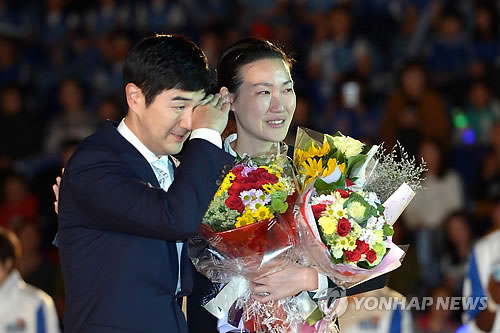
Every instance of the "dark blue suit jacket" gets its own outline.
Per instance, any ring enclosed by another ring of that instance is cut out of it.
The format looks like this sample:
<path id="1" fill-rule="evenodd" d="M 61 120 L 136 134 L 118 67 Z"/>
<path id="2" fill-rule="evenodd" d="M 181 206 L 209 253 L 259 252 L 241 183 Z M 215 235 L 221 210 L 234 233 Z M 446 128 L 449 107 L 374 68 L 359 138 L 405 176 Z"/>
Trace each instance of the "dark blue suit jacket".
<path id="1" fill-rule="evenodd" d="M 187 245 L 183 249 L 181 264 L 182 288 L 180 294 L 175 294 L 178 277 L 178 260 L 175 240 L 185 240 L 197 232 L 203 215 L 217 188 L 216 182 L 224 165 L 233 163 L 232 157 L 207 141 L 200 139 L 190 140 L 183 155 L 181 166 L 176 169 L 174 181 L 167 192 L 160 189 L 154 173 L 145 158 L 126 140 L 116 131 L 116 123 L 109 122 L 81 143 L 67 165 L 61 182 L 60 191 L 58 243 L 66 292 L 65 331 L 72 332 L 112 333 L 117 332 L 187 332 L 187 325 L 176 298 L 189 294 L 193 288 L 192 269 L 187 254 Z"/>

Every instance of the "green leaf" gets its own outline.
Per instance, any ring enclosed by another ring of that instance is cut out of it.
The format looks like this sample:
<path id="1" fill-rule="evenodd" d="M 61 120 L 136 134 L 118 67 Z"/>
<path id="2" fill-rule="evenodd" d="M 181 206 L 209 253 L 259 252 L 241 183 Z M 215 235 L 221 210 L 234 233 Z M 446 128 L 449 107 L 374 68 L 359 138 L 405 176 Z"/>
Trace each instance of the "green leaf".
<path id="1" fill-rule="evenodd" d="M 357 267 L 365 269 L 370 269 L 374 267 L 370 266 L 369 262 L 368 262 L 364 260 L 362 261 L 361 261 L 357 263 Z"/>
<path id="2" fill-rule="evenodd" d="M 383 229 L 384 235 L 387 236 L 392 236 L 394 233 L 394 231 L 392 227 L 388 224 L 384 224 Z"/>
<path id="3" fill-rule="evenodd" d="M 319 178 L 315 180 L 314 186 L 316 190 L 319 195 L 323 194 L 327 194 L 332 192 L 337 189 L 345 189 L 345 177 L 346 176 L 342 175 L 341 176 L 337 182 L 329 183 L 327 183 L 323 180 Z"/>
<path id="4" fill-rule="evenodd" d="M 380 215 L 382 215 L 384 213 L 385 209 L 385 207 L 381 204 L 377 203 L 377 209 Z"/>
<path id="5" fill-rule="evenodd" d="M 363 154 L 359 154 L 357 155 L 352 157 L 348 159 L 347 165 L 347 169 L 346 174 L 349 175 L 352 171 L 352 170 L 358 166 L 362 165 L 366 159 L 367 156 Z"/>

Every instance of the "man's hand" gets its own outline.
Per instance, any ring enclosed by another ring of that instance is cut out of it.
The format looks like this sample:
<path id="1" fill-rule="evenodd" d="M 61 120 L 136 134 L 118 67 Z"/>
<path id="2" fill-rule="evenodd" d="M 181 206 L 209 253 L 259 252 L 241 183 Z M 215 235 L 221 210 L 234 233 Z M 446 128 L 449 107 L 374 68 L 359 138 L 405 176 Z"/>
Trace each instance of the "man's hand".
<path id="1" fill-rule="evenodd" d="M 289 296 L 293 296 L 305 290 L 314 290 L 318 288 L 318 277 L 316 269 L 305 267 L 298 264 L 294 264 L 287 267 L 282 270 L 262 278 L 250 282 L 250 287 L 253 293 L 253 298 L 261 302 L 267 302 L 273 300 L 278 300 Z"/>
<path id="2" fill-rule="evenodd" d="M 192 130 L 200 128 L 210 128 L 222 133 L 227 124 L 230 105 L 228 93 L 225 91 L 223 95 L 219 94 L 211 95 L 207 96 L 202 102 L 193 109 L 192 120 Z"/>
<path id="3" fill-rule="evenodd" d="M 58 206 L 59 194 L 59 190 L 60 186 L 61 178 L 59 175 L 57 178 L 56 176 L 56 185 L 55 183 L 52 187 L 55 196 L 54 207 L 55 213 L 58 214 Z M 63 168 L 61 173 L 61 177 L 64 172 L 64 168 Z"/>

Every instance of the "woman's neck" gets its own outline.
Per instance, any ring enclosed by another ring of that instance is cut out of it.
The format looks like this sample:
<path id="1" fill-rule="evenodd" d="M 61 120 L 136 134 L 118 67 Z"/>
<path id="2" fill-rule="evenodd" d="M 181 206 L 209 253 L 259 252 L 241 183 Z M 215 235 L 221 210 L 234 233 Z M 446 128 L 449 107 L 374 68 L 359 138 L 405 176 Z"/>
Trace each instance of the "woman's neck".
<path id="1" fill-rule="evenodd" d="M 232 142 L 231 146 L 236 153 L 240 156 L 242 156 L 245 154 L 252 156 L 256 156 L 256 155 L 268 152 L 272 147 L 273 145 L 278 144 L 275 142 L 265 141 L 254 139 L 247 139 L 243 136 L 238 135 L 237 139 Z"/>

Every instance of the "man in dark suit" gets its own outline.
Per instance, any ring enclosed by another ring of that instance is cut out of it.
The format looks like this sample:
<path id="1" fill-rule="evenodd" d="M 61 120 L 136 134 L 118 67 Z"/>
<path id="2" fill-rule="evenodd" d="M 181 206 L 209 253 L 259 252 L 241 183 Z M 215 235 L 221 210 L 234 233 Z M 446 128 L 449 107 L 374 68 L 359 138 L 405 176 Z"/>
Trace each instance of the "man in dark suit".
<path id="1" fill-rule="evenodd" d="M 79 145 L 66 167 L 60 186 L 58 243 L 66 293 L 65 332 L 113 333 L 118 332 L 187 332 L 187 326 L 179 304 L 182 297 L 189 294 L 193 286 L 191 266 L 188 260 L 185 240 L 196 233 L 203 215 L 217 188 L 217 180 L 224 165 L 232 163 L 233 158 L 222 151 L 220 134 L 226 125 L 229 105 L 225 96 L 204 96 L 209 83 L 209 74 L 205 56 L 195 44 L 179 36 L 158 35 L 144 40 L 130 51 L 124 64 L 124 80 L 128 109 L 127 117 L 119 124 L 109 122 Z M 182 164 L 176 168 L 174 160 L 169 156 L 179 152 L 191 132 L 190 141 L 183 153 Z"/>

